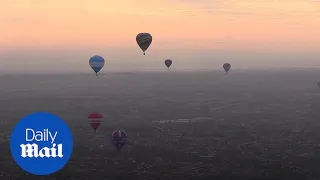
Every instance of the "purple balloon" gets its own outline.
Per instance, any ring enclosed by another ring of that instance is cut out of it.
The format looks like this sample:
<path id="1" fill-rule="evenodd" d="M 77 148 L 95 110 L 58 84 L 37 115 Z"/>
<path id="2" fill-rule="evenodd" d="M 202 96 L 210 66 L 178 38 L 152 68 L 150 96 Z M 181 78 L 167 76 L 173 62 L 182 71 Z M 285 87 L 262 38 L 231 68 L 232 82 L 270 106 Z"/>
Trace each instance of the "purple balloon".
<path id="1" fill-rule="evenodd" d="M 229 63 L 225 63 L 224 65 L 223 63 L 223 67 L 226 72 L 227 74 L 230 69 L 231 69 L 231 65 Z"/>
<path id="2" fill-rule="evenodd" d="M 164 61 L 166 62 L 164 62 L 167 67 L 169 68 L 172 64 L 172 60 L 168 59 L 166 60 Z"/>

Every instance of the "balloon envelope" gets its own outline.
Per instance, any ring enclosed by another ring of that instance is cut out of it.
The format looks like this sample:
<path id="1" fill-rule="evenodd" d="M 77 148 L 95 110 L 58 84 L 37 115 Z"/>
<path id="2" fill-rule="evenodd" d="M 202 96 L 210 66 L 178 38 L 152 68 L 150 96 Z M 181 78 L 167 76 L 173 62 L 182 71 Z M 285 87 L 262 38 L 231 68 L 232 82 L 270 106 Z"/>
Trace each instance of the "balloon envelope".
<path id="1" fill-rule="evenodd" d="M 116 147 L 119 152 L 126 143 L 128 138 L 127 133 L 123 130 L 117 130 L 113 131 L 110 137 L 111 143 Z"/>
<path id="2" fill-rule="evenodd" d="M 93 129 L 96 131 L 102 122 L 103 116 L 101 113 L 97 112 L 93 112 L 88 115 L 89 122 Z"/>
<path id="3" fill-rule="evenodd" d="M 136 41 L 139 46 L 144 53 L 145 55 L 145 52 L 149 47 L 152 42 L 152 38 L 151 34 L 147 33 L 139 33 L 136 37 Z"/>
<path id="4" fill-rule="evenodd" d="M 92 56 L 89 60 L 89 64 L 96 74 L 102 69 L 105 63 L 104 58 L 100 56 L 96 55 L 94 56 Z"/>
<path id="5" fill-rule="evenodd" d="M 223 67 L 226 72 L 227 74 L 229 70 L 230 70 L 231 66 L 229 63 L 225 63 L 224 65 L 223 63 Z"/>
<path id="6" fill-rule="evenodd" d="M 165 65 L 169 68 L 172 64 L 172 60 L 168 59 L 166 60 L 165 61 Z"/>

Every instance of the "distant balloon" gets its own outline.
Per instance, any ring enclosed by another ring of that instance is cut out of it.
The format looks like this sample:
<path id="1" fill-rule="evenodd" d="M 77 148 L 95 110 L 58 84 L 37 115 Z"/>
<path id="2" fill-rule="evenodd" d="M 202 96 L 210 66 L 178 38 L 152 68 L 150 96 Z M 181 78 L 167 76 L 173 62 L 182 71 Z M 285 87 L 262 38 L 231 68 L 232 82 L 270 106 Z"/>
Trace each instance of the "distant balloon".
<path id="1" fill-rule="evenodd" d="M 122 148 L 127 142 L 128 137 L 126 132 L 123 130 L 116 130 L 114 131 L 113 131 L 110 137 L 111 142 L 117 149 L 119 153 Z"/>
<path id="2" fill-rule="evenodd" d="M 166 61 L 165 59 L 165 64 L 168 68 L 169 70 L 169 68 L 172 64 L 172 60 L 168 59 Z"/>
<path id="3" fill-rule="evenodd" d="M 317 83 L 320 88 L 320 81 Z"/>
<path id="4" fill-rule="evenodd" d="M 103 67 L 105 63 L 104 58 L 100 56 L 96 55 L 92 57 L 91 57 L 89 61 L 89 64 L 96 74 L 97 77 L 98 73 Z"/>
<path id="5" fill-rule="evenodd" d="M 96 131 L 102 122 L 103 116 L 101 113 L 97 112 L 93 112 L 89 114 L 88 117 L 90 125 L 91 125 L 95 132 L 96 132 Z"/>
<path id="6" fill-rule="evenodd" d="M 228 63 L 224 63 L 226 64 L 223 64 L 223 67 L 226 72 L 226 74 L 227 74 L 231 67 L 232 66 Z"/>
<path id="7" fill-rule="evenodd" d="M 152 42 L 152 38 L 151 34 L 147 33 L 139 33 L 136 37 L 136 41 L 139 46 L 143 52 L 144 56 L 145 54 L 145 52 L 148 48 Z"/>

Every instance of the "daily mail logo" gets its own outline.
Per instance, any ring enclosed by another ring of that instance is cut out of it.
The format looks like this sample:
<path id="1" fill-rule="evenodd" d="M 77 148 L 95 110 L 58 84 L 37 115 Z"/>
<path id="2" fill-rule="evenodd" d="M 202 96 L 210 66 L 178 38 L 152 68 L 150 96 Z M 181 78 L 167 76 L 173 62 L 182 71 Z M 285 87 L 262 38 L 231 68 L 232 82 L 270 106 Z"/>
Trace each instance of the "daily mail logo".
<path id="1" fill-rule="evenodd" d="M 55 133 L 53 133 L 48 129 L 44 129 L 42 133 L 42 131 L 35 131 L 34 129 L 28 128 L 26 130 L 26 142 L 34 142 L 32 141 L 41 142 L 51 142 L 52 146 L 53 147 L 44 147 L 40 149 L 39 148 L 38 144 L 35 143 L 31 144 L 30 143 L 26 144 L 22 144 L 20 145 L 21 149 L 21 157 L 25 158 L 28 157 L 32 158 L 33 157 L 38 158 L 38 157 L 42 158 L 47 157 L 47 158 L 54 157 L 58 157 L 62 158 L 63 156 L 63 145 L 62 143 L 58 144 L 54 143 L 58 133 L 58 131 L 55 131 Z"/>
<path id="2" fill-rule="evenodd" d="M 35 113 L 21 119 L 14 128 L 11 135 L 10 144 L 11 152 L 14 159 L 19 166 L 26 171 L 32 174 L 39 175 L 49 175 L 59 170 L 65 166 L 71 156 L 73 148 L 73 137 L 66 123 L 58 117 L 49 113 Z"/>

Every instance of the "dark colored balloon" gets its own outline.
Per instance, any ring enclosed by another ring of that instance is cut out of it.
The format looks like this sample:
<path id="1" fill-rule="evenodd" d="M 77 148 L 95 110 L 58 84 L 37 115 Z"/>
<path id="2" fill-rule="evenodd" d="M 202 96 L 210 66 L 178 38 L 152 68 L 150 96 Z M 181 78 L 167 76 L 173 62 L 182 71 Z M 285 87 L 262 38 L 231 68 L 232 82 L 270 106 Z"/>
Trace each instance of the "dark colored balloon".
<path id="1" fill-rule="evenodd" d="M 145 52 L 149 47 L 152 42 L 152 36 L 148 33 L 139 33 L 136 37 L 136 41 L 139 46 L 143 52 L 145 56 Z"/>
<path id="2" fill-rule="evenodd" d="M 172 64 L 172 60 L 168 59 L 166 60 L 164 61 L 166 62 L 164 62 L 167 67 L 169 68 Z"/>
<path id="3" fill-rule="evenodd" d="M 103 116 L 101 113 L 95 112 L 93 112 L 88 115 L 89 122 L 92 127 L 94 130 L 95 131 L 96 131 L 102 122 Z"/>
<path id="4" fill-rule="evenodd" d="M 103 67 L 105 63 L 104 58 L 100 56 L 96 55 L 94 56 L 92 56 L 89 60 L 89 64 L 96 74 L 97 76 L 98 74 L 98 73 Z"/>
<path id="5" fill-rule="evenodd" d="M 227 74 L 230 69 L 231 69 L 231 65 L 229 63 L 225 63 L 224 65 L 223 63 L 223 67 L 226 72 Z"/>
<path id="6" fill-rule="evenodd" d="M 126 132 L 123 130 L 116 130 L 114 131 L 113 131 L 110 137 L 111 142 L 117 149 L 119 153 L 122 148 L 127 142 L 128 137 Z"/>

